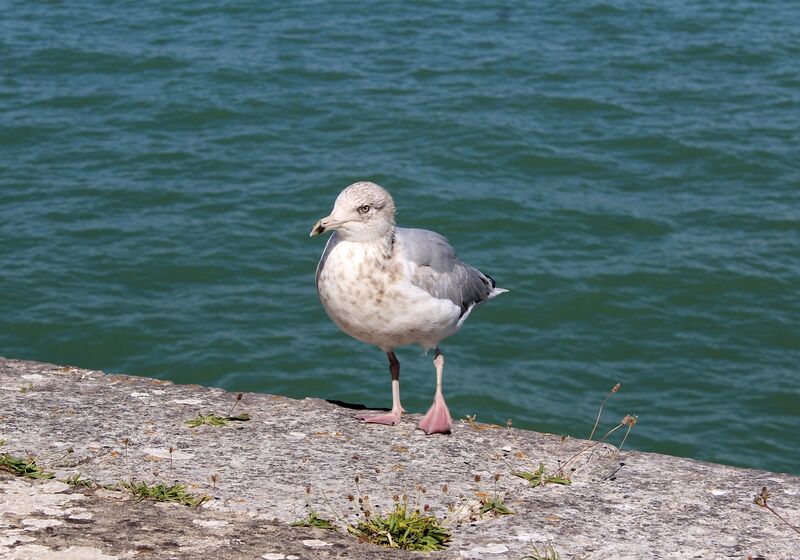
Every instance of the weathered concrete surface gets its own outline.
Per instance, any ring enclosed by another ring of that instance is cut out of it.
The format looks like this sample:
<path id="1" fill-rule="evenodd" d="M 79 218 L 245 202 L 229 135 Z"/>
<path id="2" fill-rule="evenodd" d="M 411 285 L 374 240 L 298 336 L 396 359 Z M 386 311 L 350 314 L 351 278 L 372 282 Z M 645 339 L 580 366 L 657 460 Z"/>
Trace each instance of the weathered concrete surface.
<path id="1" fill-rule="evenodd" d="M 452 435 L 428 437 L 416 430 L 413 416 L 395 428 L 357 423 L 350 409 L 314 399 L 300 401 L 264 394 L 245 394 L 236 411 L 250 413 L 252 420 L 219 427 L 190 428 L 184 423 L 199 412 L 226 415 L 236 396 L 220 390 L 0 358 L 0 439 L 6 442 L 0 451 L 31 456 L 62 479 L 77 473 L 107 485 L 123 480 L 180 481 L 213 498 L 199 508 L 136 501 L 119 491 L 81 489 L 50 481 L 33 481 L 0 474 L 0 558 L 121 558 L 132 557 L 197 558 L 404 558 L 420 556 L 359 543 L 346 533 L 296 528 L 286 525 L 312 509 L 342 525 L 357 519 L 359 495 L 375 510 L 391 508 L 393 495 L 406 495 L 449 523 L 454 537 L 449 550 L 434 555 L 441 558 L 521 558 L 535 545 L 553 544 L 564 558 L 620 559 L 735 558 L 762 557 L 769 560 L 800 558 L 800 537 L 765 510 L 754 505 L 753 498 L 763 485 L 771 488 L 771 505 L 797 526 L 800 521 L 800 477 L 735 468 L 648 453 L 618 453 L 613 446 L 599 445 L 573 462 L 572 485 L 530 488 L 524 480 L 510 475 L 511 469 L 535 470 L 541 460 L 549 472 L 588 444 L 582 441 L 531 432 L 458 422 Z M 477 515 L 480 495 L 502 495 L 515 516 Z"/>
<path id="2" fill-rule="evenodd" d="M 377 560 L 385 558 L 408 558 L 409 554 L 386 554 L 383 548 L 359 544 L 346 534 L 317 529 L 299 528 L 247 515 L 197 509 L 179 505 L 136 500 L 127 494 L 100 489 L 88 490 L 53 481 L 34 481 L 0 474 L 0 511 L 5 512 L 0 521 L 0 557 L 18 559 L 109 560 L 115 558 L 146 558 L 239 559 L 264 558 L 274 560 L 348 558 L 352 557 Z"/>

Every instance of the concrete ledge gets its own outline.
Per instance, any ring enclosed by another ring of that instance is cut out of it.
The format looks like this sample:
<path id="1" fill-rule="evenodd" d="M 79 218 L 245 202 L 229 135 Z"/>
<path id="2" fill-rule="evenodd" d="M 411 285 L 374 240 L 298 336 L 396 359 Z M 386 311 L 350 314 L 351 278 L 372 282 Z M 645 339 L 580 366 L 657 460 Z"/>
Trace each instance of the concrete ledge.
<path id="1" fill-rule="evenodd" d="M 452 435 L 427 437 L 414 428 L 419 417 L 410 416 L 394 428 L 355 422 L 353 410 L 317 399 L 296 400 L 265 394 L 245 394 L 235 413 L 249 413 L 251 421 L 190 428 L 184 423 L 201 412 L 225 415 L 237 397 L 223 390 L 0 358 L 0 452 L 33 456 L 61 480 L 78 473 L 108 486 L 122 480 L 179 481 L 212 498 L 198 508 L 136 500 L 122 492 L 71 486 L 52 480 L 29 480 L 0 472 L 0 558 L 98 558 L 162 557 L 179 558 L 410 558 L 420 554 L 396 551 L 358 542 L 341 529 L 337 532 L 287 526 L 313 509 L 328 519 L 357 520 L 359 503 L 349 497 L 367 496 L 373 510 L 391 510 L 393 496 L 405 494 L 441 518 L 447 518 L 454 538 L 447 551 L 433 554 L 441 558 L 522 558 L 535 545 L 552 544 L 564 557 L 604 559 L 742 558 L 790 559 L 800 557 L 800 537 L 752 500 L 763 485 L 771 488 L 771 505 L 797 526 L 800 521 L 800 477 L 729 467 L 655 454 L 617 451 L 613 446 L 599 445 L 573 462 L 572 484 L 531 488 L 525 480 L 509 475 L 512 469 L 534 471 L 542 461 L 550 472 L 587 444 L 575 439 L 459 421 Z M 501 495 L 515 516 L 478 515 L 480 495 Z"/>

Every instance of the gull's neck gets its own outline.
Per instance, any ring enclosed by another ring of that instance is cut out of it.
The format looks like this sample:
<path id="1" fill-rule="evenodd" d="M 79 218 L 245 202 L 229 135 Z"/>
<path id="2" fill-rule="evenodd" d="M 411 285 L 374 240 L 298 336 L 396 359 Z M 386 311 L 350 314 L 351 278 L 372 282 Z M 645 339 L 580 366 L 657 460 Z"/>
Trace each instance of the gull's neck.
<path id="1" fill-rule="evenodd" d="M 361 249 L 366 253 L 372 254 L 388 260 L 391 256 L 395 239 L 395 229 L 393 226 L 385 235 L 364 239 L 342 239 Z"/>

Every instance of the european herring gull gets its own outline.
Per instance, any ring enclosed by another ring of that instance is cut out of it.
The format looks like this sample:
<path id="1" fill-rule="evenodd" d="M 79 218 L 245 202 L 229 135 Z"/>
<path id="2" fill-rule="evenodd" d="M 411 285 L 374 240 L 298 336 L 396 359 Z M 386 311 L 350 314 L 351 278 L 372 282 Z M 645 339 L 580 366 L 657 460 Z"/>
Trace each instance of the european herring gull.
<path id="1" fill-rule="evenodd" d="M 438 345 L 441 341 L 457 332 L 476 305 L 507 291 L 496 286 L 492 278 L 459 260 L 454 250 L 443 236 L 429 230 L 395 227 L 395 203 L 388 191 L 373 182 L 357 182 L 345 188 L 338 196 L 330 215 L 316 222 L 309 236 L 333 230 L 316 269 L 316 286 L 319 297 L 328 315 L 338 327 L 353 338 L 378 347 L 387 354 L 392 383 L 392 410 L 384 414 L 362 414 L 357 417 L 365 422 L 393 425 L 398 423 L 404 410 L 400 402 L 399 379 L 400 366 L 394 351 L 399 346 L 417 344 L 426 350 L 435 349 L 436 390 L 433 404 L 418 425 L 426 434 L 450 432 L 452 421 L 442 391 L 444 358 Z"/>

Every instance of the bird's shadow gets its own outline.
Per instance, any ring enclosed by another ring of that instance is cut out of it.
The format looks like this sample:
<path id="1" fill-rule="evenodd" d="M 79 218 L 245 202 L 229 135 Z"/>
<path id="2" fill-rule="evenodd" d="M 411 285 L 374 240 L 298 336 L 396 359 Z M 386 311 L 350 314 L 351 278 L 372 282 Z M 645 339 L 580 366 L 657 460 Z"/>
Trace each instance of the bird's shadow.
<path id="1" fill-rule="evenodd" d="M 390 408 L 367 408 L 364 404 L 356 403 L 349 403 L 344 401 L 329 399 L 324 399 L 329 403 L 333 405 L 352 410 L 369 410 L 390 411 Z"/>

